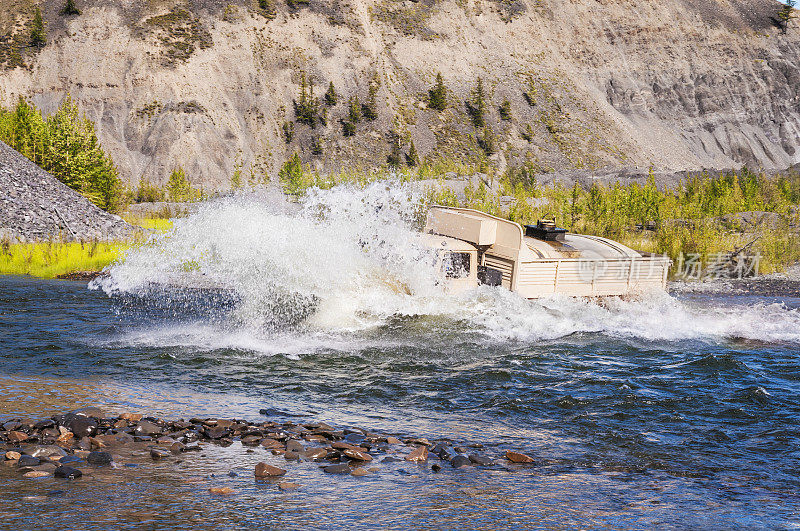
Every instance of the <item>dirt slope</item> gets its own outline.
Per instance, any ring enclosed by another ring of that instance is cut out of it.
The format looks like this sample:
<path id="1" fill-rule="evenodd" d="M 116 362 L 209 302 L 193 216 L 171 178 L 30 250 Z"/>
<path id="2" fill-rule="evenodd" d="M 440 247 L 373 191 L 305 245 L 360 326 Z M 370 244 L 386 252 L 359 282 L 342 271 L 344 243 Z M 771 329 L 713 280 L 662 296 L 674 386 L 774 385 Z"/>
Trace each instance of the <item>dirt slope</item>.
<path id="1" fill-rule="evenodd" d="M 773 21 L 779 5 L 772 0 L 677 0 L 669 2 L 634 2 L 626 0 L 422 0 L 418 2 L 387 0 L 308 1 L 291 8 L 282 0 L 270 0 L 275 13 L 259 10 L 257 2 L 172 1 L 126 2 L 78 0 L 82 16 L 60 16 L 60 2 L 41 4 L 48 26 L 49 45 L 39 51 L 15 46 L 29 28 L 33 0 L 7 0 L 10 9 L 0 19 L 0 62 L 0 102 L 9 105 L 21 94 L 51 112 L 68 91 L 98 127 L 100 136 L 128 181 L 164 181 L 172 167 L 184 165 L 196 185 L 224 189 L 238 167 L 245 180 L 274 172 L 293 150 L 322 167 L 384 164 L 391 148 L 390 130 L 398 131 L 405 152 L 413 141 L 420 154 L 480 158 L 480 130 L 471 125 L 464 103 L 479 76 L 485 81 L 489 101 L 487 120 L 494 134 L 498 152 L 491 159 L 498 167 L 528 161 L 538 172 L 630 168 L 670 171 L 741 166 L 784 168 L 798 161 L 800 141 L 799 86 L 800 28 L 794 26 L 783 36 Z M 287 144 L 281 126 L 294 118 L 291 101 L 297 97 L 301 71 L 311 75 L 318 97 L 332 80 L 340 96 L 338 104 L 328 110 L 327 126 L 295 125 L 295 135 Z M 379 82 L 376 121 L 359 123 L 354 137 L 343 137 L 341 123 L 350 95 L 367 101 L 370 82 Z M 426 109 L 423 96 L 441 70 L 450 91 L 450 108 L 441 113 Z M 506 97 L 511 102 L 511 120 L 502 120 L 497 108 Z"/>

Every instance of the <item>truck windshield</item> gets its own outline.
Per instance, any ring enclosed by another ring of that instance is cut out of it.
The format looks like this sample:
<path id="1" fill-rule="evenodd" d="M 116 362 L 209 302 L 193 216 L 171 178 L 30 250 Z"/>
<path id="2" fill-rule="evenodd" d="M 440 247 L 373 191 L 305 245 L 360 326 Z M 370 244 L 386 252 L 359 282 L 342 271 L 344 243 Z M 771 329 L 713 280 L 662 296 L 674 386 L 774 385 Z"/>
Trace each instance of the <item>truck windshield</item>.
<path id="1" fill-rule="evenodd" d="M 464 278 L 469 276 L 470 272 L 470 253 L 460 252 L 453 252 L 449 253 L 445 253 L 443 257 L 443 270 L 447 278 Z"/>

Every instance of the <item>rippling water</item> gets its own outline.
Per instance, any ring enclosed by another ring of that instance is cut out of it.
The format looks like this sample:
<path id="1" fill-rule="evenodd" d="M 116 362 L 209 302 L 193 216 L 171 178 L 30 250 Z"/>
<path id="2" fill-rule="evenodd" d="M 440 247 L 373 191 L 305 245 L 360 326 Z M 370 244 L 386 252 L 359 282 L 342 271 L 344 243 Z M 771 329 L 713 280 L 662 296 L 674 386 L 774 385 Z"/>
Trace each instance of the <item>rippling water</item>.
<path id="1" fill-rule="evenodd" d="M 2 509 L 3 520 L 23 529 L 51 523 L 84 528 L 154 526 L 228 528 L 255 526 L 303 528 L 376 527 L 398 528 L 597 527 L 799 527 L 800 523 L 800 292 L 787 280 L 779 293 L 684 290 L 632 300 L 585 301 L 559 298 L 530 302 L 491 288 L 453 298 L 437 292 L 423 271 L 408 271 L 398 249 L 413 249 L 402 233 L 364 252 L 363 240 L 375 237 L 369 220 L 358 219 L 360 246 L 345 241 L 339 256 L 273 238 L 261 251 L 246 246 L 269 233 L 270 223 L 290 222 L 317 239 L 300 214 L 265 216 L 258 205 L 224 205 L 200 214 L 119 265 L 102 289 L 88 290 L 85 283 L 0 277 L 0 410 L 2 417 L 50 415 L 90 404 L 175 417 L 205 415 L 257 418 L 261 407 L 296 421 L 307 419 L 392 433 L 448 438 L 463 444 L 483 443 L 487 455 L 513 449 L 536 455 L 542 464 L 528 469 L 468 469 L 438 473 L 402 462 L 366 479 L 323 477 L 312 465 L 295 472 L 304 489 L 288 494 L 252 484 L 252 464 L 263 457 L 249 455 L 235 445 L 175 464 L 161 463 L 121 470 L 117 478 L 46 484 L 0 477 L 0 500 L 34 507 L 29 511 Z M 241 490 L 237 497 L 211 500 L 204 489 L 235 469 L 240 476 L 224 480 Z M 206 228 L 233 214 L 252 218 L 244 230 L 215 235 Z M 213 280 L 221 270 L 229 283 L 207 282 L 201 290 L 176 283 L 181 273 Z M 378 279 L 371 271 L 386 261 L 395 263 L 395 280 Z M 323 269 L 322 278 L 307 279 L 314 269 Z M 335 223 L 321 239 L 336 237 Z M 339 216 L 340 227 L 353 217 Z"/>

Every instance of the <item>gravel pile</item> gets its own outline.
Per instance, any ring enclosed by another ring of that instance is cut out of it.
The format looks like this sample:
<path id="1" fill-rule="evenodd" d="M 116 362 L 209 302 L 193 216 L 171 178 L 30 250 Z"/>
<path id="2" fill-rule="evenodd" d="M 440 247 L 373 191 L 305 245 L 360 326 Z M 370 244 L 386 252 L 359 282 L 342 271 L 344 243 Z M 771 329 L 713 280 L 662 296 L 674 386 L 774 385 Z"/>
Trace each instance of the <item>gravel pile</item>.
<path id="1" fill-rule="evenodd" d="M 130 238 L 137 230 L 117 216 L 101 210 L 80 194 L 74 191 L 40 168 L 4 143 L 0 141 L 0 240 L 9 240 L 13 242 L 23 242 L 47 240 L 79 241 L 96 240 L 117 240 Z"/>

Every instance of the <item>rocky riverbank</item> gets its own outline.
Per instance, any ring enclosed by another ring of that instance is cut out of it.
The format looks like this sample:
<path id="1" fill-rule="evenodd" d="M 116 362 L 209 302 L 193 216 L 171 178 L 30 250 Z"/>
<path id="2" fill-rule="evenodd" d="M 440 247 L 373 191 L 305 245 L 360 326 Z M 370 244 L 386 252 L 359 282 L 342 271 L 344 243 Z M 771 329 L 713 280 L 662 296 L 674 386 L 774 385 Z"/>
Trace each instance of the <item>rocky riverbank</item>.
<path id="1" fill-rule="evenodd" d="M 535 458 L 513 450 L 487 451 L 480 443 L 460 444 L 447 440 L 430 440 L 421 436 L 398 436 L 376 433 L 357 427 L 337 428 L 322 422 L 302 422 L 213 418 L 192 418 L 188 420 L 167 420 L 157 417 L 126 413 L 111 417 L 98 408 L 91 407 L 43 419 L 9 418 L 0 427 L 0 439 L 5 445 L 3 466 L 24 481 L 48 478 L 78 480 L 86 474 L 108 473 L 125 466 L 142 466 L 149 462 L 180 461 L 192 458 L 192 453 L 203 452 L 204 456 L 215 448 L 239 445 L 246 454 L 257 454 L 258 460 L 251 472 L 256 482 L 274 482 L 280 490 L 294 490 L 303 486 L 292 479 L 304 468 L 317 467 L 327 474 L 361 477 L 380 473 L 387 464 L 398 463 L 422 467 L 434 473 L 469 467 L 514 468 L 536 464 Z M 235 488 L 209 487 L 209 494 L 220 495 L 236 494 Z"/>
<path id="2" fill-rule="evenodd" d="M 66 241 L 119 240 L 130 238 L 139 230 L 123 221 L 120 217 L 104 211 L 94 205 L 86 198 L 68 187 L 5 144 L 0 141 L 0 239 L 13 243 L 52 240 Z"/>

